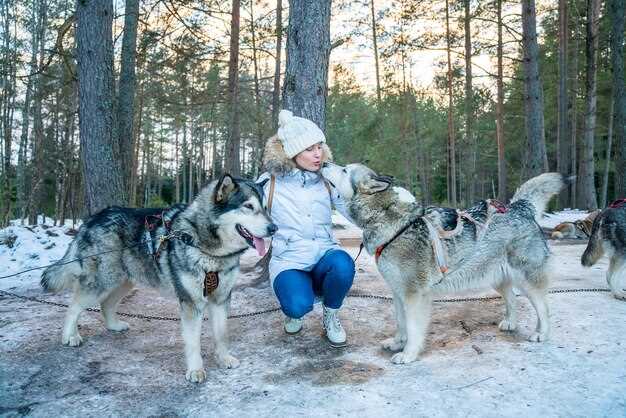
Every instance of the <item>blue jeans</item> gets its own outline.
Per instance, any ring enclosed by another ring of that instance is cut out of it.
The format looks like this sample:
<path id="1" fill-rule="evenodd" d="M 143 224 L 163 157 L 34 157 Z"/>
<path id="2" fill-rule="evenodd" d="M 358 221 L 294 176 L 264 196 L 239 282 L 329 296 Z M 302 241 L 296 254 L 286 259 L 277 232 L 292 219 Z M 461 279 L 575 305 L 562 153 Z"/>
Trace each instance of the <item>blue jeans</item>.
<path id="1" fill-rule="evenodd" d="M 354 261 L 346 251 L 333 249 L 326 252 L 310 272 L 293 269 L 284 271 L 278 274 L 273 283 L 274 290 L 284 314 L 292 318 L 300 318 L 313 309 L 315 295 L 322 296 L 326 307 L 336 309 L 340 307 L 353 282 L 355 271 Z"/>

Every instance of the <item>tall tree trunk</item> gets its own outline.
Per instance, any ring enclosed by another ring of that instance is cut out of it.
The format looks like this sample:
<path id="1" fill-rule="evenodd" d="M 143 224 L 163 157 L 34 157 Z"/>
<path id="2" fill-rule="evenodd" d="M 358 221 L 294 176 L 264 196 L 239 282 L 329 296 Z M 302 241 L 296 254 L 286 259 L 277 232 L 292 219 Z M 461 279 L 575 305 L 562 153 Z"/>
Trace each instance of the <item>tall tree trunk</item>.
<path id="1" fill-rule="evenodd" d="M 228 83 L 228 116 L 229 120 L 228 127 L 228 140 L 226 145 L 225 166 L 225 171 L 237 177 L 240 173 L 240 137 L 239 106 L 239 77 L 238 73 L 239 65 L 239 40 L 240 18 L 240 0 L 232 0 L 231 21 L 230 46 L 229 72 Z"/>
<path id="2" fill-rule="evenodd" d="M 606 151 L 606 155 L 602 186 L 600 207 L 604 209 L 607 205 L 609 174 L 611 163 L 611 155 L 613 139 L 613 133 L 614 105 L 614 93 L 615 92 L 611 91 L 609 116 L 608 129 Z"/>
<path id="3" fill-rule="evenodd" d="M 27 152 L 29 141 L 29 118 L 31 109 L 30 108 L 34 82 L 34 77 L 30 76 L 27 80 L 25 97 L 22 109 L 22 117 L 20 143 L 18 154 L 17 181 L 17 196 L 19 216 L 23 221 L 27 215 L 27 203 L 28 199 L 27 192 Z M 30 73 L 35 74 L 37 67 L 37 56 L 39 39 L 38 18 L 37 7 L 32 7 L 31 12 L 31 20 L 32 24 L 31 31 L 31 54 L 30 63 L 28 68 Z"/>
<path id="4" fill-rule="evenodd" d="M 374 53 L 375 63 L 376 85 L 377 105 L 380 106 L 381 102 L 381 89 L 380 85 L 379 62 L 378 46 L 377 37 L 376 22 L 375 7 L 374 0 L 370 0 L 371 12 L 371 17 L 372 33 Z"/>
<path id="5" fill-rule="evenodd" d="M 35 81 L 35 91 L 33 107 L 33 131 L 32 152 L 34 169 L 31 176 L 30 196 L 28 202 L 28 223 L 32 225 L 37 223 L 37 215 L 40 209 L 42 190 L 44 179 L 44 130 L 42 109 L 44 92 L 42 72 L 43 71 L 45 52 L 45 33 L 47 25 L 47 12 L 48 6 L 46 0 L 39 0 L 38 5 L 39 25 L 38 32 L 39 32 L 37 73 Z"/>
<path id="6" fill-rule="evenodd" d="M 141 82 L 140 85 L 138 101 L 138 109 L 136 113 L 136 124 L 134 121 L 133 138 L 133 155 L 131 171 L 129 204 L 133 207 L 137 206 L 138 167 L 139 161 L 139 154 L 141 146 L 141 132 L 143 119 L 144 103 L 144 91 L 145 89 L 144 82 Z"/>
<path id="7" fill-rule="evenodd" d="M 595 178 L 594 151 L 597 99 L 597 63 L 598 33 L 600 6 L 600 0 L 587 0 L 586 45 L 586 75 L 585 88 L 586 92 L 584 129 L 582 153 L 579 170 L 580 194 L 580 205 L 583 209 L 592 210 L 597 209 L 597 199 L 594 178 Z"/>
<path id="8" fill-rule="evenodd" d="M 112 33 L 113 5 L 111 0 L 78 0 L 76 4 L 77 22 L 76 26 L 79 90 L 79 120 L 82 170 L 85 183 L 85 206 L 88 216 L 110 205 L 124 205 L 127 201 L 119 159 L 118 141 L 114 136 L 113 107 L 113 56 Z"/>
<path id="9" fill-rule="evenodd" d="M 528 150 L 524 178 L 531 178 L 548 170 L 546 147 L 545 143 L 543 91 L 539 70 L 538 57 L 539 53 L 536 30 L 536 21 L 535 0 L 522 0 L 523 51 L 524 55 L 525 113 L 525 119 Z"/>
<path id="10" fill-rule="evenodd" d="M 556 150 L 557 158 L 557 172 L 565 174 L 571 174 L 570 157 L 568 114 L 569 99 L 568 98 L 568 77 L 569 75 L 567 66 L 568 44 L 569 33 L 567 0 L 559 0 L 559 41 L 558 60 L 559 76 L 558 99 L 558 111 L 557 144 Z M 564 191 L 559 194 L 559 203 L 562 208 L 567 206 L 569 201 L 568 191 Z"/>
<path id="11" fill-rule="evenodd" d="M 621 198 L 626 196 L 626 142 L 624 125 L 625 121 L 626 101 L 624 83 L 624 35 L 625 11 L 624 0 L 609 0 L 611 21 L 611 62 L 613 77 L 614 114 L 613 119 L 613 123 L 616 146 L 615 183 L 615 199 Z"/>
<path id="12" fill-rule="evenodd" d="M 280 109 L 280 76 L 281 64 L 282 42 L 282 34 L 283 30 L 282 23 L 282 0 L 277 0 L 276 11 L 276 43 L 274 67 L 274 73 L 272 99 L 272 122 L 273 130 L 276 131 L 278 127 L 278 116 Z"/>
<path id="13" fill-rule="evenodd" d="M 579 77 L 578 68 L 578 62 L 579 42 L 578 38 L 574 33 L 574 44 L 572 50 L 573 54 L 572 71 L 571 115 L 570 119 L 571 123 L 570 128 L 571 137 L 570 146 L 571 170 L 571 173 L 577 173 L 578 162 L 577 151 L 578 116 L 578 81 Z M 577 207 L 577 196 L 578 192 L 577 187 L 578 181 L 572 181 L 570 188 L 570 204 L 572 208 Z M 578 18 L 574 18 L 576 19 L 574 26 L 578 27 Z"/>
<path id="14" fill-rule="evenodd" d="M 497 0 L 497 15 L 498 25 L 497 29 L 498 35 L 497 58 L 497 95 L 496 118 L 496 136 L 498 155 L 498 199 L 504 203 L 507 199 L 507 178 L 505 154 L 504 126 L 503 125 L 504 92 L 503 81 L 503 49 L 502 30 L 503 26 L 502 21 L 502 0 Z"/>
<path id="15" fill-rule="evenodd" d="M 325 116 L 329 56 L 330 52 L 330 22 L 331 0 L 291 0 L 290 5 L 287 44 L 286 73 L 283 88 L 283 107 L 292 111 L 295 115 L 304 117 L 316 123 L 320 129 L 325 130 L 326 114 Z"/>
<path id="16" fill-rule="evenodd" d="M 446 21 L 447 61 L 447 69 L 448 105 L 448 153 L 447 160 L 448 183 L 447 192 L 448 204 L 454 207 L 457 203 L 456 163 L 455 141 L 455 137 L 453 113 L 453 100 L 452 77 L 451 48 L 451 39 L 449 23 L 449 1 L 446 0 L 446 10 L 445 17 Z"/>
<path id="17" fill-rule="evenodd" d="M 251 171 L 253 177 L 256 178 L 262 162 L 262 150 L 264 146 L 264 142 L 262 122 L 260 95 L 259 76 L 256 41 L 256 30 L 254 18 L 254 12 L 253 8 L 254 0 L 250 0 L 250 28 L 252 45 L 253 59 L 255 106 L 254 116 L 255 120 L 256 136 L 256 140 L 253 144 Z"/>
<path id="18" fill-rule="evenodd" d="M 473 131 L 473 125 L 474 113 L 473 109 L 474 103 L 472 81 L 472 58 L 470 14 L 470 0 L 464 0 L 464 7 L 465 17 L 464 21 L 465 37 L 465 117 L 466 143 L 470 148 L 470 155 L 468 179 L 468 205 L 472 204 L 476 198 L 477 172 L 476 173 L 477 155 L 478 151 L 476 138 Z"/>
<path id="19" fill-rule="evenodd" d="M 0 216 L 0 227 L 7 227 L 11 218 L 12 200 L 12 180 L 13 172 L 11 163 L 13 135 L 13 125 L 16 91 L 16 72 L 17 54 L 15 48 L 10 47 L 17 40 L 16 25 L 12 36 L 11 31 L 11 22 L 18 18 L 16 15 L 11 15 L 10 6 L 10 2 L 3 2 L 1 11 L 3 23 L 3 66 L 2 83 L 3 87 L 1 91 L 2 101 L 2 136 L 4 141 L 2 179 L 3 177 L 3 196 L 1 205 L 3 212 Z M 11 4 L 12 7 L 15 11 L 15 4 Z"/>
<path id="20" fill-rule="evenodd" d="M 181 200 L 180 174 L 179 153 L 179 129 L 176 125 L 175 132 L 175 155 L 174 159 L 175 177 L 175 198 L 174 196 L 175 203 L 179 203 Z"/>
<path id="21" fill-rule="evenodd" d="M 190 132 L 189 144 L 188 157 L 188 177 L 187 182 L 188 186 L 187 191 L 188 191 L 187 202 L 192 203 L 194 196 L 193 173 L 194 169 L 193 165 L 193 161 L 195 161 L 194 155 L 195 135 L 194 129 L 195 125 L 195 121 L 193 111 L 192 112 L 190 124 L 191 125 Z M 193 79 L 192 84 L 193 86 Z"/>
<path id="22" fill-rule="evenodd" d="M 120 74 L 117 99 L 117 136 L 119 144 L 122 171 L 124 183 L 128 197 L 132 194 L 130 188 L 132 183 L 131 178 L 131 171 L 133 166 L 134 114 L 134 106 L 136 83 L 135 67 L 136 63 L 136 47 L 138 18 L 139 0 L 125 0 L 125 14 L 120 67 Z"/>

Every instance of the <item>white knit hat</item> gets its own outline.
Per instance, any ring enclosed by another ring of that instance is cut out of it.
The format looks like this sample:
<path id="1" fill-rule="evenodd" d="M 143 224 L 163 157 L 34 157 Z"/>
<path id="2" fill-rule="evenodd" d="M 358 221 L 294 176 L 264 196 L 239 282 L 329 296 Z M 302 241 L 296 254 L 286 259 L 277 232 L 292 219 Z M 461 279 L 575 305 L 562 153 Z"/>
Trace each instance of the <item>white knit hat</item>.
<path id="1" fill-rule="evenodd" d="M 305 118 L 293 116 L 292 112 L 287 110 L 281 110 L 279 114 L 279 126 L 277 134 L 282 143 L 285 152 L 288 158 L 292 158 L 307 148 L 320 142 L 325 142 L 325 136 L 321 129 L 313 122 Z"/>

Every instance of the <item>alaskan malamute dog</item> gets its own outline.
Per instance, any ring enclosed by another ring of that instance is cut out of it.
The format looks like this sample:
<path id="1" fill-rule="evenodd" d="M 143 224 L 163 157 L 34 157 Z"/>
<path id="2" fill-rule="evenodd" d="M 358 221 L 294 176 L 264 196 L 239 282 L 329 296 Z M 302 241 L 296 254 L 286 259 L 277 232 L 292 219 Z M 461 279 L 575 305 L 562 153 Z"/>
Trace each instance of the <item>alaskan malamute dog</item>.
<path id="1" fill-rule="evenodd" d="M 499 327 L 504 331 L 513 331 L 516 327 L 515 295 L 512 288 L 517 287 L 529 298 L 537 313 L 538 319 L 536 330 L 529 338 L 532 342 L 547 340 L 549 333 L 549 316 L 545 297 L 549 279 L 549 250 L 536 219 L 541 217 L 549 199 L 564 187 L 566 179 L 558 173 L 546 173 L 530 180 L 520 187 L 508 208 L 486 200 L 466 212 L 472 215 L 458 218 L 462 225 L 447 225 L 444 216 L 450 209 L 436 208 L 429 210 L 421 208 L 409 192 L 399 187 L 390 187 L 390 180 L 359 164 L 353 164 L 343 167 L 327 163 L 321 172 L 335 186 L 346 201 L 349 215 L 363 231 L 363 243 L 368 252 L 376 255 L 378 269 L 392 290 L 398 326 L 396 336 L 383 342 L 383 348 L 393 351 L 403 350 L 392 357 L 392 362 L 401 364 L 415 361 L 423 347 L 431 312 L 433 293 L 471 288 L 494 287 L 503 297 L 506 304 L 506 314 Z M 446 274 L 441 262 L 442 257 L 452 270 Z M 440 215 L 439 221 L 432 213 Z"/>
<path id="2" fill-rule="evenodd" d="M 202 382 L 206 379 L 200 347 L 201 329 L 204 311 L 208 308 L 215 340 L 217 361 L 221 367 L 236 368 L 240 362 L 229 354 L 227 338 L 227 315 L 231 291 L 238 275 L 240 256 L 247 248 L 254 246 L 261 255 L 265 251 L 262 238 L 271 235 L 277 230 L 262 206 L 262 189 L 253 183 L 225 175 L 204 188 L 190 205 L 177 205 L 167 209 L 135 209 L 115 207 L 108 208 L 90 217 L 81 227 L 60 263 L 76 259 L 80 261 L 50 267 L 42 274 L 41 285 L 45 290 L 54 292 L 71 287 L 74 293 L 65 321 L 62 337 L 63 345 L 76 346 L 81 344 L 77 323 L 80 314 L 85 308 L 100 303 L 106 327 L 113 331 L 126 331 L 129 325 L 116 317 L 117 304 L 135 285 L 141 283 L 174 294 L 180 303 L 181 322 L 187 366 L 186 378 L 192 382 Z M 94 257 L 88 256 L 99 253 L 105 253 Z M 162 243 L 160 237 L 168 237 Z"/>
<path id="3" fill-rule="evenodd" d="M 588 267 L 594 265 L 603 255 L 606 252 L 609 257 L 609 267 L 607 273 L 607 281 L 615 297 L 626 301 L 626 199 L 615 202 L 601 212 L 596 218 L 593 223 L 591 235 L 587 246 L 581 258 L 582 265 Z"/>

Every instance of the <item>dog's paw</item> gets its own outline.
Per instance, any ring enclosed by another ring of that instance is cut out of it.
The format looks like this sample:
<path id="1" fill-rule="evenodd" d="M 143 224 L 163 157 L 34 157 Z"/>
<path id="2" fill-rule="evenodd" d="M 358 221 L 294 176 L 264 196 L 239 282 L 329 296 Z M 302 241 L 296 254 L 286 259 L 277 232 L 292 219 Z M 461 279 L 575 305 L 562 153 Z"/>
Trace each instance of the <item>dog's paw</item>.
<path id="1" fill-rule="evenodd" d="M 543 342 L 548 340 L 548 335 L 547 333 L 535 332 L 529 336 L 528 341 L 533 342 Z"/>
<path id="2" fill-rule="evenodd" d="M 206 379 L 206 373 L 204 369 L 199 369 L 197 370 L 188 370 L 186 374 L 186 378 L 189 382 L 194 383 L 201 383 L 205 381 Z"/>
<path id="3" fill-rule="evenodd" d="M 220 367 L 222 368 L 233 369 L 239 367 L 240 363 L 238 359 L 228 354 L 224 356 L 222 356 L 217 358 L 217 362 Z"/>
<path id="4" fill-rule="evenodd" d="M 77 347 L 81 345 L 82 343 L 82 339 L 80 335 L 78 334 L 74 334 L 67 336 L 63 336 L 62 343 L 65 345 L 72 347 Z"/>
<path id="5" fill-rule="evenodd" d="M 389 338 L 382 341 L 381 345 L 384 350 L 389 350 L 387 351 L 395 352 L 399 351 L 403 349 L 406 343 L 406 342 L 401 340 L 399 341 L 395 338 Z"/>
<path id="6" fill-rule="evenodd" d="M 504 319 L 500 322 L 499 326 L 499 330 L 506 332 L 510 332 L 515 331 L 517 327 L 516 323 L 508 319 Z"/>
<path id="7" fill-rule="evenodd" d="M 403 351 L 393 355 L 391 359 L 391 362 L 395 364 L 407 364 L 416 361 L 418 356 L 419 355 L 415 354 L 407 353 Z"/>
<path id="8" fill-rule="evenodd" d="M 123 332 L 128 330 L 129 328 L 129 324 L 125 322 L 121 321 L 115 321 L 117 322 L 107 324 L 106 327 L 108 330 L 116 332 Z"/>

